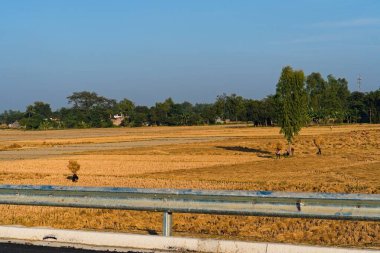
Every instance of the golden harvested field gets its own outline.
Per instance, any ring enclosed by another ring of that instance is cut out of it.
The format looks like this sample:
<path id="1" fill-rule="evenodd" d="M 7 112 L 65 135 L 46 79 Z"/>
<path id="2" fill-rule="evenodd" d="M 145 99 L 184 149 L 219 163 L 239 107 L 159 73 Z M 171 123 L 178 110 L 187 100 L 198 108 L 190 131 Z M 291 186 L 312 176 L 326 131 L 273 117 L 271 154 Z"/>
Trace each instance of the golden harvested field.
<path id="1" fill-rule="evenodd" d="M 0 132 L 0 184 L 30 184 L 41 185 L 143 187 L 148 188 L 181 188 L 247 190 L 264 190 L 306 192 L 380 193 L 380 125 L 362 125 L 304 128 L 295 141 L 295 156 L 290 158 L 273 159 L 277 142 L 285 142 L 278 128 L 256 128 L 243 125 L 184 127 L 158 127 L 45 131 L 32 132 L 4 130 Z M 265 241 L 358 247 L 380 248 L 380 222 L 360 222 L 299 219 L 181 214 L 174 214 L 174 235 L 182 235 L 231 238 L 254 241 Z M 17 224 L 29 226 L 47 226 L 61 228 L 98 229 L 148 233 L 161 232 L 161 213 L 154 213 L 111 210 L 92 210 L 68 208 L 1 206 L 0 224 Z M 77 160 L 81 166 L 78 183 L 73 183 L 65 178 L 70 175 L 67 165 L 69 160 Z M 317 156 L 313 140 L 318 135 L 323 139 L 322 156 Z"/>

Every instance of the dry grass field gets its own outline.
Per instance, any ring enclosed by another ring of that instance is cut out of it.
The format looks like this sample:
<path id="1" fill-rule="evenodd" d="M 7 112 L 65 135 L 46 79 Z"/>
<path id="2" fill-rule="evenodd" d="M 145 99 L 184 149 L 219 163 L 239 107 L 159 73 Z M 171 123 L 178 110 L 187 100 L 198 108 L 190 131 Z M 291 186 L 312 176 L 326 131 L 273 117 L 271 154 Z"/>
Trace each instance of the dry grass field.
<path id="1" fill-rule="evenodd" d="M 295 141 L 295 157 L 273 159 L 277 142 L 286 143 L 277 128 L 256 128 L 243 125 L 223 126 L 183 127 L 158 127 L 111 129 L 42 131 L 31 132 L 6 130 L 0 131 L 0 184 L 16 184 L 137 187 L 152 188 L 177 188 L 286 191 L 303 192 L 380 193 L 380 125 L 362 125 L 304 128 Z M 256 241 L 265 241 L 358 247 L 380 248 L 380 222 L 360 222 L 299 219 L 181 214 L 174 214 L 174 235 L 183 235 L 228 238 Z M 126 231 L 141 233 L 161 233 L 161 213 L 155 213 L 109 210 L 92 210 L 67 208 L 0 206 L 0 224 L 17 224 L 29 226 L 47 226 L 61 228 L 96 229 Z M 65 178 L 70 175 L 67 165 L 69 160 L 76 160 L 80 163 L 79 182 L 73 183 Z M 317 156 L 313 141 L 318 135 L 323 139 L 322 156 Z"/>

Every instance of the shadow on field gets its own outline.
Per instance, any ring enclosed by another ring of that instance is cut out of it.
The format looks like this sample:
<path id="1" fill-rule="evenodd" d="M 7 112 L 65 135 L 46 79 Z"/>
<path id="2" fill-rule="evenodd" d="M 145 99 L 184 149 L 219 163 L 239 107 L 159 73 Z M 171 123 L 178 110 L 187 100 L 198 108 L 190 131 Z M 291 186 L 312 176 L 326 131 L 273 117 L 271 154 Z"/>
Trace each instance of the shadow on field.
<path id="1" fill-rule="evenodd" d="M 147 231 L 149 235 L 159 235 L 157 231 L 152 229 L 148 229 Z"/>
<path id="2" fill-rule="evenodd" d="M 256 153 L 261 157 L 269 158 L 273 157 L 271 155 L 272 153 L 268 151 L 259 149 L 245 147 L 239 146 L 216 146 L 216 148 L 218 148 L 232 151 L 247 152 L 252 153 Z"/>

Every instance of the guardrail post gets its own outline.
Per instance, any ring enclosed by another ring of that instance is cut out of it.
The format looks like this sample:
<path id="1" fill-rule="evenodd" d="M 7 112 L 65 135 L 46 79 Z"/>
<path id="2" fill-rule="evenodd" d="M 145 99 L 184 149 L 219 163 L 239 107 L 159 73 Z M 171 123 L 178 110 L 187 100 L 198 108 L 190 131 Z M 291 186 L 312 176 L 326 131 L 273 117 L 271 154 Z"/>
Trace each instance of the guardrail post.
<path id="1" fill-rule="evenodd" d="M 165 211 L 163 215 L 163 228 L 162 232 L 163 236 L 171 236 L 172 234 L 172 212 L 168 211 Z"/>

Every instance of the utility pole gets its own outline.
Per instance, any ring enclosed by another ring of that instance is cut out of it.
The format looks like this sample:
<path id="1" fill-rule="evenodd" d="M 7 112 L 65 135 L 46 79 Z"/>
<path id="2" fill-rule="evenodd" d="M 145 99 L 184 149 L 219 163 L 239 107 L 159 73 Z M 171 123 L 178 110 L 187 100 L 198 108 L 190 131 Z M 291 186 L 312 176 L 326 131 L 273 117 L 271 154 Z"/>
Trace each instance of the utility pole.
<path id="1" fill-rule="evenodd" d="M 360 73 L 357 79 L 357 87 L 359 92 L 361 92 L 361 83 L 362 79 Z"/>

